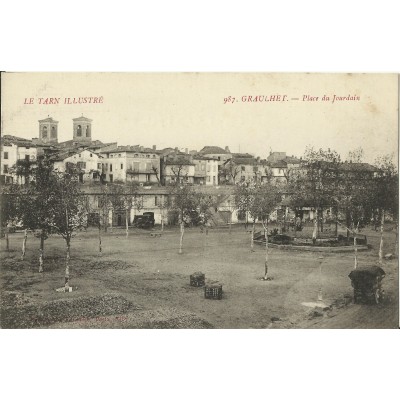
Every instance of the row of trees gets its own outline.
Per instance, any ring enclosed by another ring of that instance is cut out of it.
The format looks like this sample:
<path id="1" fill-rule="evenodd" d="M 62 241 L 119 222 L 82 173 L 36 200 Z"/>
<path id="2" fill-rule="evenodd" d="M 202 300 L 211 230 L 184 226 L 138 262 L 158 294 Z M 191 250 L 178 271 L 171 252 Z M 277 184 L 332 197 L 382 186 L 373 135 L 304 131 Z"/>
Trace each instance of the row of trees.
<path id="1" fill-rule="evenodd" d="M 130 211 L 134 209 L 140 211 L 143 206 L 142 197 L 138 192 L 138 185 L 105 185 L 97 198 L 97 205 L 91 198 L 80 191 L 78 181 L 78 176 L 70 171 L 63 173 L 58 173 L 53 170 L 52 164 L 43 160 L 39 160 L 37 165 L 31 165 L 24 173 L 25 185 L 11 185 L 1 194 L 1 225 L 5 230 L 7 251 L 9 247 L 8 230 L 9 223 L 18 221 L 25 229 L 22 247 L 21 259 L 24 259 L 26 251 L 27 230 L 34 231 L 36 237 L 40 239 L 39 252 L 39 273 L 44 271 L 44 242 L 52 234 L 59 234 L 65 240 L 66 248 L 65 279 L 65 290 L 69 291 L 69 277 L 71 240 L 76 232 L 81 229 L 86 228 L 89 222 L 97 224 L 99 233 L 99 253 L 102 253 L 102 230 L 107 231 L 110 209 L 117 210 L 125 210 L 126 236 L 129 235 L 129 225 Z M 165 209 L 176 215 L 181 231 L 179 249 L 179 254 L 183 253 L 183 241 L 185 225 L 192 224 L 206 228 L 211 214 L 211 208 L 215 203 L 212 197 L 196 193 L 192 186 L 177 184 L 170 187 L 169 195 L 158 204 L 163 217 Z M 93 221 L 89 221 L 90 217 L 95 217 Z"/>
<path id="2" fill-rule="evenodd" d="M 398 206 L 398 172 L 388 157 L 377 160 L 376 168 L 370 171 L 353 166 L 361 166 L 362 152 L 355 152 L 348 163 L 341 162 L 339 155 L 333 151 L 315 150 L 311 148 L 306 150 L 302 167 L 291 174 L 290 184 L 278 185 L 271 180 L 262 184 L 238 185 L 235 190 L 235 209 L 250 216 L 253 223 L 251 239 L 251 250 L 254 245 L 253 240 L 256 220 L 262 223 L 266 240 L 265 267 L 264 279 L 268 279 L 268 227 L 271 216 L 282 200 L 283 195 L 290 196 L 291 207 L 296 210 L 309 205 L 316 211 L 317 216 L 314 220 L 313 239 L 317 238 L 318 228 L 322 229 L 322 210 L 328 207 L 332 208 L 337 220 L 339 212 L 344 214 L 346 231 L 353 234 L 355 254 L 355 267 L 357 267 L 357 256 L 356 235 L 361 224 L 372 219 L 381 220 L 381 239 L 379 258 L 382 262 L 383 250 L 383 226 L 385 215 L 390 214 L 395 221 L 397 230 Z M 40 240 L 39 255 L 39 271 L 43 272 L 44 242 L 50 234 L 57 233 L 65 239 L 66 249 L 65 288 L 69 288 L 69 266 L 71 239 L 76 231 L 87 226 L 89 215 L 96 215 L 99 232 L 99 252 L 102 252 L 102 229 L 107 230 L 110 208 L 125 210 L 126 233 L 128 237 L 130 210 L 135 209 L 139 211 L 143 206 L 137 185 L 108 185 L 103 187 L 96 206 L 79 189 L 76 175 L 69 173 L 61 174 L 54 172 L 51 164 L 41 159 L 35 168 L 23 169 L 26 185 L 11 185 L 8 189 L 8 194 L 2 196 L 1 209 L 2 227 L 11 219 L 21 221 L 24 227 L 34 231 Z M 196 192 L 193 187 L 176 182 L 170 189 L 166 200 L 159 204 L 162 217 L 165 209 L 176 214 L 180 229 L 179 254 L 183 253 L 184 226 L 190 223 L 204 227 L 207 235 L 207 226 L 216 205 L 215 198 Z M 25 231 L 22 249 L 22 259 L 25 255 L 27 231 Z"/>
<path id="3" fill-rule="evenodd" d="M 21 258 L 24 259 L 26 248 L 27 230 L 31 229 L 40 240 L 39 255 L 39 272 L 43 272 L 44 256 L 44 243 L 50 234 L 56 233 L 64 238 L 66 246 L 65 282 L 65 291 L 69 290 L 69 273 L 71 240 L 75 232 L 87 225 L 86 198 L 80 192 L 76 177 L 67 173 L 59 174 L 54 172 L 51 164 L 41 160 L 36 168 L 31 168 L 27 177 L 25 186 L 17 185 L 10 186 L 7 192 L 2 194 L 1 203 L 2 227 L 6 227 L 6 234 L 10 220 L 21 222 L 25 229 Z"/>
<path id="4" fill-rule="evenodd" d="M 383 229 L 385 216 L 389 216 L 395 221 L 396 237 L 396 247 L 398 239 L 398 172 L 390 157 L 377 158 L 374 167 L 363 162 L 363 152 L 361 148 L 349 153 L 347 160 L 343 163 L 337 151 L 307 148 L 300 167 L 287 172 L 291 177 L 284 184 L 280 185 L 270 179 L 262 184 L 246 184 L 238 185 L 235 190 L 235 204 L 237 209 L 250 216 L 253 221 L 253 234 L 256 220 L 262 222 L 267 236 L 266 224 L 271 214 L 278 206 L 284 196 L 289 196 L 290 209 L 301 210 L 305 207 L 313 208 L 315 214 L 312 238 L 315 243 L 319 231 L 323 231 L 323 210 L 333 209 L 333 217 L 338 224 L 340 219 L 339 214 L 344 216 L 343 224 L 347 232 L 347 239 L 352 233 L 355 255 L 353 267 L 357 268 L 357 235 L 361 226 L 372 221 L 380 221 L 381 236 L 379 252 L 379 262 L 382 263 L 383 253 Z"/>

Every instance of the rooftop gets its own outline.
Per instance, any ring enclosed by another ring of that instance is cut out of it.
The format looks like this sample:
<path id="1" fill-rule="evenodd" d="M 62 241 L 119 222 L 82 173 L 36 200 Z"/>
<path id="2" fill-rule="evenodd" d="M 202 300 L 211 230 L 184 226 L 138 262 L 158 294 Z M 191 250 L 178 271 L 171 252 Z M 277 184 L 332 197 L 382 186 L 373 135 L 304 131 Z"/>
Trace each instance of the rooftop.
<path id="1" fill-rule="evenodd" d="M 230 152 L 217 146 L 206 146 L 204 147 L 199 152 L 199 153 L 206 154 L 230 154 Z"/>

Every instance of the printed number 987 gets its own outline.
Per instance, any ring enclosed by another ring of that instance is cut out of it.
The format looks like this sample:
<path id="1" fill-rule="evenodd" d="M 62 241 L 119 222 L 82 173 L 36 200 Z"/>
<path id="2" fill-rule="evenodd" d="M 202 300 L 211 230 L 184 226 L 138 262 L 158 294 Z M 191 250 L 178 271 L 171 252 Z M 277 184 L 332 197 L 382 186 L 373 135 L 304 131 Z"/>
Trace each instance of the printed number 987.
<path id="1" fill-rule="evenodd" d="M 234 103 L 235 101 L 235 97 L 229 96 L 225 98 L 224 99 L 224 104 L 230 103 Z"/>

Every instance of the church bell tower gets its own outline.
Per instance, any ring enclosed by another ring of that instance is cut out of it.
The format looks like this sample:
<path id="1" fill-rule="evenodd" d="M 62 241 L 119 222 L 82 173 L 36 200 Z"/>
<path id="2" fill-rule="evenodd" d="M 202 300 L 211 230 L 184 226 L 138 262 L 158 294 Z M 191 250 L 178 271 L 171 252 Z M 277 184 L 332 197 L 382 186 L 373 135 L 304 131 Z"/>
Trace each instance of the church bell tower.
<path id="1" fill-rule="evenodd" d="M 81 117 L 75 118 L 73 120 L 73 140 L 77 142 L 83 142 L 87 143 L 92 141 L 92 120 L 88 118 L 87 118 L 82 115 Z"/>
<path id="2" fill-rule="evenodd" d="M 37 121 L 39 122 L 39 140 L 43 143 L 55 144 L 58 143 L 58 121 L 56 121 L 52 118 L 49 115 L 48 118 L 41 120 Z"/>

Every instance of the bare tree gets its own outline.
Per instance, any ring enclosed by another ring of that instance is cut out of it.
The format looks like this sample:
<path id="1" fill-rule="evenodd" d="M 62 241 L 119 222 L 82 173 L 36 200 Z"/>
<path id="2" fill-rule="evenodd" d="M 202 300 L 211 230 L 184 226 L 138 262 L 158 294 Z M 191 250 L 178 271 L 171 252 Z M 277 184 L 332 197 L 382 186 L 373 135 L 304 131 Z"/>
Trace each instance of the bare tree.
<path id="1" fill-rule="evenodd" d="M 312 237 L 314 243 L 316 242 L 319 226 L 322 233 L 323 230 L 323 223 L 322 212 L 324 207 L 331 206 L 334 202 L 333 197 L 337 191 L 339 180 L 339 175 L 340 155 L 335 151 L 330 149 L 326 150 L 321 149 L 315 150 L 311 147 L 307 147 L 305 153 L 301 172 L 296 174 L 290 185 L 292 207 L 297 208 L 307 206 L 315 209 L 314 226 Z"/>
<path id="2" fill-rule="evenodd" d="M 76 176 L 72 176 L 68 174 L 58 174 L 52 188 L 52 194 L 54 201 L 48 211 L 52 218 L 51 222 L 53 227 L 58 234 L 63 237 L 66 243 L 65 285 L 64 287 L 65 291 L 69 291 L 70 265 L 70 253 L 71 241 L 76 231 L 87 226 L 87 213 L 84 202 L 84 197 L 79 189 Z"/>
<path id="3" fill-rule="evenodd" d="M 170 191 L 169 195 L 171 200 L 169 206 L 170 211 L 174 211 L 178 213 L 178 221 L 180 228 L 180 233 L 179 254 L 183 254 L 183 241 L 185 228 L 185 224 L 189 224 L 191 221 L 191 217 L 196 209 L 197 207 L 196 194 L 191 186 L 187 185 L 174 185 Z"/>
<path id="4" fill-rule="evenodd" d="M 375 164 L 378 170 L 374 178 L 374 182 L 375 184 L 371 194 L 372 195 L 375 208 L 380 213 L 380 232 L 381 234 L 379 250 L 379 263 L 382 264 L 383 258 L 383 248 L 384 244 L 383 237 L 385 218 L 388 214 L 391 214 L 395 223 L 396 237 L 396 244 L 398 240 L 398 209 L 399 205 L 398 194 L 398 173 L 396 165 L 393 162 L 392 156 L 384 156 L 376 159 Z M 396 246 L 395 252 L 397 256 L 398 249 Z"/>
<path id="5" fill-rule="evenodd" d="M 263 185 L 258 185 L 251 188 L 251 195 L 252 199 L 249 208 L 249 212 L 255 222 L 256 218 L 261 221 L 264 229 L 264 235 L 266 243 L 266 247 L 264 269 L 264 280 L 269 280 L 268 273 L 268 264 L 269 260 L 268 253 L 268 225 L 270 216 L 275 210 L 282 198 L 279 186 L 271 184 L 265 184 Z M 254 236 L 254 230 L 253 228 L 252 237 Z"/>
<path id="6" fill-rule="evenodd" d="M 234 160 L 232 159 L 228 159 L 224 164 L 222 169 L 221 170 L 225 177 L 228 176 L 228 179 L 231 183 L 236 184 L 236 178 L 240 171 L 240 166 L 236 164 Z"/>
<path id="7" fill-rule="evenodd" d="M 129 225 L 130 213 L 132 209 L 140 211 L 143 205 L 142 198 L 138 192 L 138 186 L 135 182 L 127 185 L 124 189 L 122 196 L 122 200 L 125 210 L 125 215 L 126 237 L 130 236 L 129 235 Z"/>
<path id="8" fill-rule="evenodd" d="M 54 207 L 55 200 L 53 194 L 53 187 L 56 183 L 56 174 L 54 173 L 52 164 L 46 160 L 41 160 L 35 168 L 31 170 L 29 174 L 25 173 L 25 179 L 32 182 L 24 188 L 20 189 L 20 193 L 18 205 L 18 216 L 25 228 L 22 254 L 21 258 L 24 259 L 26 248 L 27 228 L 36 232 L 36 236 L 40 238 L 39 257 L 39 272 L 43 272 L 44 260 L 44 242 L 52 232 L 53 220 L 52 214 L 48 212 Z"/>

